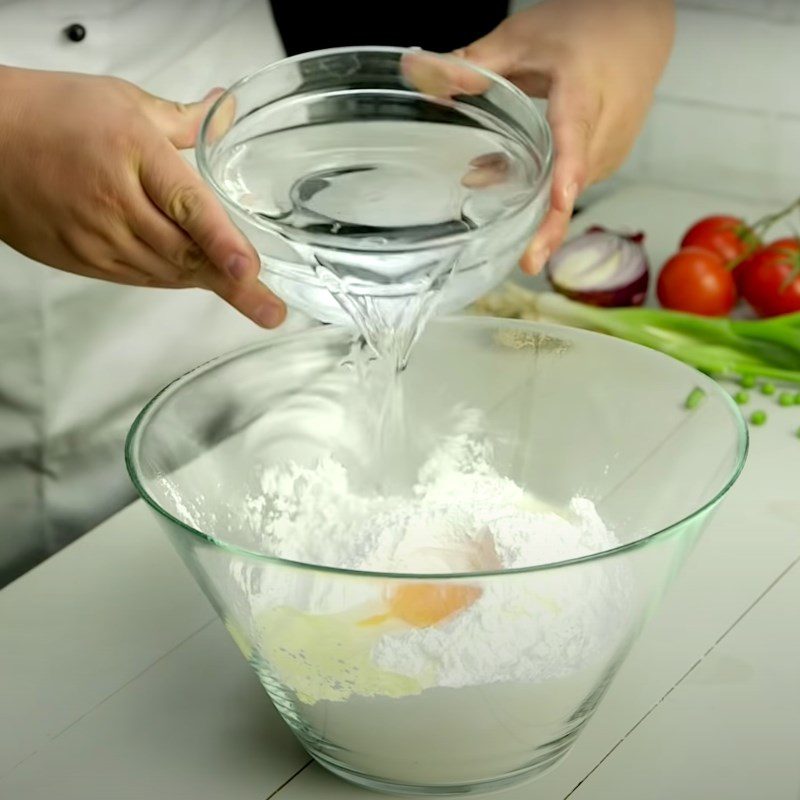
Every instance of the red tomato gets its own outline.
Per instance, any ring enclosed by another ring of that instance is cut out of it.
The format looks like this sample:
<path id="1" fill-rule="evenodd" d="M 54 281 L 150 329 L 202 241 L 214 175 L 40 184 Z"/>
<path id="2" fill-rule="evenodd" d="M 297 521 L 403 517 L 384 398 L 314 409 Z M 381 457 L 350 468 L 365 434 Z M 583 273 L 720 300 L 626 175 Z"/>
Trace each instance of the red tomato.
<path id="1" fill-rule="evenodd" d="M 707 316 L 723 316 L 729 313 L 736 303 L 737 297 L 736 287 L 730 270 L 726 268 L 723 258 L 717 253 L 697 247 L 682 248 L 665 263 L 659 275 L 657 286 L 658 299 L 665 308 Z"/>
<path id="2" fill-rule="evenodd" d="M 751 253 L 761 245 L 760 240 L 746 223 L 741 219 L 736 217 L 717 215 L 702 219 L 693 225 L 686 233 L 681 242 L 681 248 L 690 247 L 700 247 L 714 252 L 720 255 L 729 267 L 743 260 Z"/>
<path id="3" fill-rule="evenodd" d="M 740 295 L 743 295 L 744 275 L 748 271 L 753 260 L 758 254 L 762 252 L 762 248 L 760 247 L 746 258 L 734 266 L 732 273 L 737 289 Z"/>
<path id="4" fill-rule="evenodd" d="M 792 237 L 773 242 L 750 258 L 742 280 L 742 292 L 746 300 L 761 317 L 768 317 L 800 311 L 800 240 Z"/>

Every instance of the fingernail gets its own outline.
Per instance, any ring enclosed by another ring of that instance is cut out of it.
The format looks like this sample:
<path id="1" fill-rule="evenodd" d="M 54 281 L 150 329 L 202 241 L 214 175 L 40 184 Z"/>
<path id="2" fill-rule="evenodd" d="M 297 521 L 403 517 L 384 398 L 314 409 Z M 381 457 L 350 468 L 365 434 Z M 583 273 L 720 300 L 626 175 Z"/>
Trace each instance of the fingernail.
<path id="1" fill-rule="evenodd" d="M 206 101 L 216 95 L 223 93 L 226 90 L 222 87 L 214 87 L 205 94 L 202 101 Z"/>
<path id="2" fill-rule="evenodd" d="M 577 196 L 578 187 L 576 182 L 572 181 L 574 182 L 569 183 L 564 190 L 564 198 L 565 202 L 569 205 L 573 204 Z"/>
<path id="3" fill-rule="evenodd" d="M 474 158 L 469 161 L 469 165 L 473 167 L 488 167 L 501 168 L 507 171 L 510 163 L 507 155 L 498 151 L 483 154 Z"/>
<path id="4" fill-rule="evenodd" d="M 283 321 L 285 317 L 285 307 L 276 303 L 264 303 L 256 312 L 255 317 L 255 321 L 263 327 L 270 328 L 278 327 Z"/>
<path id="5" fill-rule="evenodd" d="M 550 251 L 548 247 L 536 246 L 525 259 L 525 271 L 532 275 L 539 274 L 550 256 Z"/>
<path id="6" fill-rule="evenodd" d="M 246 258 L 239 254 L 231 256 L 227 263 L 227 269 L 232 278 L 238 281 L 245 277 L 248 267 L 248 263 Z"/>

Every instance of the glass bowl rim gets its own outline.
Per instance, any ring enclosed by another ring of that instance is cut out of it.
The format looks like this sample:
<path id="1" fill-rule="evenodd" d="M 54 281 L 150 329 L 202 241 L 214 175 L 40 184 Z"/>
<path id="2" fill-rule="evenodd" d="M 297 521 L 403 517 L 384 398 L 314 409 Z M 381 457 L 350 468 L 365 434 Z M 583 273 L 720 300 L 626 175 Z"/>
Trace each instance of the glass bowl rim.
<path id="1" fill-rule="evenodd" d="M 222 188 L 213 174 L 208 155 L 207 134 L 214 116 L 226 101 L 243 87 L 271 72 L 292 64 L 300 63 L 324 56 L 363 53 L 393 53 L 397 54 L 428 53 L 418 48 L 375 46 L 350 46 L 310 51 L 274 61 L 240 78 L 232 84 L 215 100 L 202 120 L 195 144 L 195 155 L 199 174 L 227 208 L 259 229 L 275 233 L 291 241 L 326 246 L 329 250 L 348 252 L 383 253 L 445 247 L 456 245 L 469 238 L 473 231 L 463 231 L 420 242 L 400 245 L 373 245 L 367 248 L 342 245 L 342 238 L 332 234 L 309 234 L 279 220 L 266 220 L 232 200 Z M 492 84 L 501 86 L 526 103 L 544 135 L 542 166 L 535 182 L 520 203 L 479 229 L 482 233 L 527 212 L 548 184 L 552 173 L 554 152 L 552 132 L 546 118 L 529 97 L 510 81 L 484 68 L 450 54 L 429 53 L 438 58 L 463 65 L 490 80 Z"/>
<path id="2" fill-rule="evenodd" d="M 718 504 L 734 485 L 743 471 L 749 448 L 749 430 L 739 408 L 729 394 L 716 382 L 686 364 L 678 362 L 685 370 L 703 377 L 704 381 L 728 408 L 738 427 L 736 462 L 729 476 L 713 497 L 683 517 L 658 530 L 612 548 L 559 561 L 509 569 L 499 569 L 453 573 L 390 572 L 326 566 L 272 556 L 232 544 L 197 529 L 166 511 L 151 495 L 140 478 L 137 447 L 148 420 L 173 394 L 207 371 L 238 359 L 251 352 L 325 331 L 342 331 L 332 326 L 315 326 L 301 330 L 276 335 L 218 356 L 190 370 L 163 387 L 141 410 L 132 424 L 125 441 L 125 460 L 128 473 L 139 495 L 159 516 L 176 525 L 183 532 L 235 556 L 263 563 L 336 575 L 372 579 L 437 582 L 471 580 L 549 571 L 613 557 L 642 548 L 657 540 L 666 539 L 672 534 L 679 533 L 693 521 Z M 529 330 L 533 327 L 555 336 L 563 335 L 564 329 L 577 338 L 607 338 L 624 347 L 648 350 L 653 357 L 677 361 L 669 356 L 643 346 L 590 331 L 543 323 L 482 316 L 455 315 L 432 320 L 432 325 L 446 325 L 484 327 L 501 322 L 504 326 Z"/>

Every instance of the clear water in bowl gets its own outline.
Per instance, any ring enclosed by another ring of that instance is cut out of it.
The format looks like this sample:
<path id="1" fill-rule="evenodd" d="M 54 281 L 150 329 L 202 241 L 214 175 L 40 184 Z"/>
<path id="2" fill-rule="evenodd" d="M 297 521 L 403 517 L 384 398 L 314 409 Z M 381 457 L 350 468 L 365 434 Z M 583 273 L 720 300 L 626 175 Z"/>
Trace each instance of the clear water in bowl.
<path id="1" fill-rule="evenodd" d="M 403 60 L 409 52 L 376 49 L 304 55 L 301 62 L 286 61 L 233 86 L 228 96 L 236 103 L 234 118 L 220 135 L 212 130 L 223 114 L 225 100 L 213 111 L 201 137 L 199 165 L 261 256 L 265 282 L 290 305 L 321 321 L 357 329 L 379 354 L 395 350 L 401 363 L 430 315 L 463 308 L 498 283 L 515 266 L 545 211 L 550 167 L 550 138 L 543 118 L 517 89 L 460 61 L 459 67 L 482 81 L 476 94 L 430 95 L 408 83 Z M 428 54 L 429 58 L 453 70 L 453 61 Z"/>
<path id="2" fill-rule="evenodd" d="M 519 142 L 501 133 L 471 126 L 409 121 L 340 122 L 263 134 L 237 145 L 225 154 L 225 163 L 219 167 L 222 186 L 235 202 L 266 220 L 278 221 L 302 231 L 343 236 L 378 246 L 412 247 L 429 239 L 476 230 L 504 216 L 524 201 L 534 177 L 530 156 Z M 378 284 L 386 282 L 377 266 L 372 281 Z M 424 261 L 424 253 L 417 253 L 417 261 Z"/>
<path id="3" fill-rule="evenodd" d="M 445 305 L 459 308 L 495 285 L 518 257 L 533 231 L 535 216 L 514 214 L 531 190 L 536 164 L 521 143 L 504 133 L 470 125 L 408 121 L 358 121 L 315 125 L 260 135 L 230 148 L 219 168 L 223 188 L 237 204 L 263 219 L 282 223 L 302 232 L 346 237 L 346 251 L 315 245 L 301 263 L 272 254 L 265 263 L 271 287 L 291 304 L 329 322 L 347 326 L 357 325 L 379 353 L 398 347 L 403 357 L 428 317 L 440 292 L 447 290 Z M 470 239 L 440 246 L 436 240 L 469 232 Z"/>

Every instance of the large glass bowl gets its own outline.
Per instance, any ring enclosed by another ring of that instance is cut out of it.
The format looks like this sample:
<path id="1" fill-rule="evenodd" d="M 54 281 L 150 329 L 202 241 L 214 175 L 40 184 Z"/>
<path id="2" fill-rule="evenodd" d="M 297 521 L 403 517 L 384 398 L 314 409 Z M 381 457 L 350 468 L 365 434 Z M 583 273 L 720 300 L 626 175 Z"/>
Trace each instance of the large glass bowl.
<path id="1" fill-rule="evenodd" d="M 349 326 L 369 308 L 370 318 L 396 328 L 410 303 L 433 298 L 440 313 L 465 307 L 499 282 L 514 267 L 547 208 L 553 151 L 548 124 L 529 98 L 506 80 L 457 58 L 407 49 L 363 47 L 312 52 L 277 62 L 237 82 L 212 106 L 202 126 L 196 149 L 199 169 L 261 256 L 263 280 L 290 305 L 322 321 Z"/>
<path id="2" fill-rule="evenodd" d="M 495 468 L 547 503 L 561 508 L 577 493 L 591 500 L 621 542 L 612 549 L 526 569 L 445 574 L 368 573 L 286 561 L 265 554 L 261 541 L 261 475 L 266 467 L 289 462 L 310 464 L 330 454 L 347 467 L 353 484 L 368 487 L 383 472 L 393 472 L 397 491 L 411 491 L 395 463 L 377 464 L 362 456 L 372 438 L 348 332 L 331 326 L 276 337 L 206 364 L 171 384 L 140 413 L 127 442 L 127 464 L 134 483 L 258 675 L 280 713 L 311 755 L 329 770 L 359 784 L 393 792 L 444 794 L 487 790 L 538 774 L 565 756 L 602 697 L 635 638 L 707 521 L 743 468 L 747 445 L 746 425 L 731 399 L 713 380 L 657 352 L 597 334 L 524 322 L 465 317 L 435 320 L 424 333 L 402 378 L 407 426 L 415 442 L 432 442 L 452 424 L 454 409 L 475 409 L 493 446 Z M 479 667 L 484 677 L 476 683 L 442 685 L 430 664 L 418 674 L 388 670 L 373 658 L 378 639 L 409 631 L 363 625 L 363 611 L 411 585 L 426 591 L 502 592 L 506 600 L 479 636 L 459 637 L 457 619 L 437 623 L 437 658 Z M 495 627 L 515 625 L 516 635 L 499 646 L 490 645 Z M 703 402 L 689 411 L 684 398 L 696 387 L 706 393 Z"/>

